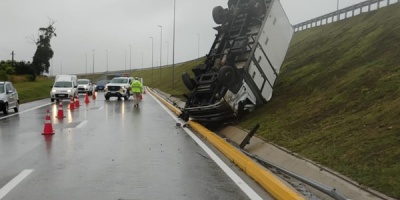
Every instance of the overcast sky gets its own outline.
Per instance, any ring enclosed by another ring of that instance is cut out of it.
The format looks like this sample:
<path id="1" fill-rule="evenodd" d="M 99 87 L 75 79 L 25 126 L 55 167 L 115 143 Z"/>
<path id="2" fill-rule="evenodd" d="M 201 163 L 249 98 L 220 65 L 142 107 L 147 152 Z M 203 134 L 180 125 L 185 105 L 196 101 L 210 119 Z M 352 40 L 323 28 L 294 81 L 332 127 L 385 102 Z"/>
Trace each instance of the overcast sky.
<path id="1" fill-rule="evenodd" d="M 49 18 L 56 21 L 55 25 L 57 37 L 51 39 L 51 45 L 55 55 L 51 61 L 53 74 L 78 74 L 93 71 L 93 51 L 94 53 L 94 71 L 98 72 L 107 70 L 107 51 L 108 53 L 108 71 L 117 70 L 142 68 L 142 51 L 143 53 L 143 67 L 160 66 L 160 41 L 162 29 L 162 54 L 161 65 L 171 64 L 173 56 L 173 32 L 174 0 L 36 0 L 0 0 L 0 60 L 11 60 L 11 52 L 15 51 L 15 60 L 31 61 L 36 49 L 36 47 L 31 38 L 38 38 L 38 29 L 49 25 Z M 176 20 L 175 63 L 194 59 L 203 56 L 208 53 L 217 32 L 211 28 L 217 26 L 212 19 L 212 9 L 216 6 L 227 7 L 227 0 L 176 0 Z M 280 0 L 290 21 L 293 25 L 336 10 L 337 6 L 337 0 Z M 339 8 L 346 7 L 364 0 L 340 0 Z M 153 36 L 153 65 L 152 62 L 152 40 Z"/>

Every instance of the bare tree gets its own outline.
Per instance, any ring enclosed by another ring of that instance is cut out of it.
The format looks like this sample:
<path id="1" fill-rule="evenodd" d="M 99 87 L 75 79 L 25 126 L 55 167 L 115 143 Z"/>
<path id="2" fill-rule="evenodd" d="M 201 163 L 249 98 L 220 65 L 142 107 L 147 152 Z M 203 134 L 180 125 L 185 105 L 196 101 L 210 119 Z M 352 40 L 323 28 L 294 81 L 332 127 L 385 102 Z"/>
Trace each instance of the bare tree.
<path id="1" fill-rule="evenodd" d="M 45 27 L 39 28 L 39 37 L 35 42 L 35 43 L 37 47 L 36 51 L 33 57 L 32 65 L 34 72 L 34 76 L 42 74 L 44 72 L 49 72 L 50 63 L 49 62 L 52 57 L 53 57 L 54 53 L 51 47 L 50 41 L 53 36 L 57 36 L 55 32 L 55 27 L 53 26 L 55 22 L 54 20 L 50 19 L 49 18 L 49 23 L 48 27 Z"/>

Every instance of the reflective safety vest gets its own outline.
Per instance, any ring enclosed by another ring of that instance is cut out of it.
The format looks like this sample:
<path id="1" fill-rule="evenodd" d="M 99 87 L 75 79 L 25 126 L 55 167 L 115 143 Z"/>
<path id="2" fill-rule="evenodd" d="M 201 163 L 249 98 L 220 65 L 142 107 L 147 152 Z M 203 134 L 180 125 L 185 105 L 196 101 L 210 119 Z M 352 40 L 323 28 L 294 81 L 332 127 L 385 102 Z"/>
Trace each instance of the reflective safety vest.
<path id="1" fill-rule="evenodd" d="M 131 91 L 134 93 L 141 93 L 142 91 L 142 85 L 140 81 L 136 80 L 134 80 L 133 82 L 132 80 L 131 87 Z"/>

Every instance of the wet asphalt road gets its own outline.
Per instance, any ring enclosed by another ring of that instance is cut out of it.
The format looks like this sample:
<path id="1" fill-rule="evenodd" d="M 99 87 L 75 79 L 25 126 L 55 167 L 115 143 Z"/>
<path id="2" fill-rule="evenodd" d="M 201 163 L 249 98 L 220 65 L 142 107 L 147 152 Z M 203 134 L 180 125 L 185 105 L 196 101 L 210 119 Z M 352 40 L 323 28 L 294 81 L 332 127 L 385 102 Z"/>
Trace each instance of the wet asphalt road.
<path id="1" fill-rule="evenodd" d="M 9 116 L 0 115 L 0 189 L 0 200 L 2 194 L 4 200 L 25 199 L 41 199 L 45 200 L 56 199 L 195 199 L 250 199 L 247 193 L 239 188 L 229 177 L 191 137 L 181 128 L 175 126 L 176 121 L 148 94 L 144 95 L 140 108 L 134 108 L 132 96 L 128 101 L 117 101 L 115 97 L 108 101 L 104 101 L 103 93 L 98 93 L 96 101 L 90 97 L 90 103 L 86 105 L 84 101 L 84 95 L 80 97 L 80 107 L 72 111 L 68 109 L 69 101 L 63 101 L 64 119 L 56 119 L 58 104 L 51 104 L 49 99 L 43 100 L 21 105 L 19 115 L 10 110 Z M 52 126 L 55 132 L 53 136 L 43 136 L 44 122 L 47 110 L 51 111 Z M 8 192 L 4 193 L 4 186 L 24 170 L 30 170 L 26 176 Z M 270 198 L 258 186 L 250 181 L 251 187 L 256 187 L 255 191 L 264 199 Z"/>

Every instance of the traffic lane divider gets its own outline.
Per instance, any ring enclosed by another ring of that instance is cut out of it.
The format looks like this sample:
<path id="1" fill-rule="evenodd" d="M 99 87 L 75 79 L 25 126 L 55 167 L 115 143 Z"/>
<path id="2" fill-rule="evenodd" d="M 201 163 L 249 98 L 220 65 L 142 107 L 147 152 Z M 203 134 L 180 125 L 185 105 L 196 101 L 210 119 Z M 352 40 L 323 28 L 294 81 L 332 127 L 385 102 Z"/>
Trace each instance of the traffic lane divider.
<path id="1" fill-rule="evenodd" d="M 278 200 L 304 200 L 305 198 L 294 190 L 289 187 L 285 184 L 276 176 L 271 172 L 267 170 L 263 167 L 251 159 L 235 148 L 223 139 L 214 133 L 198 123 L 193 121 L 188 121 L 188 125 L 201 135 L 221 152 L 230 160 L 242 169 L 246 174 L 252 178 L 257 182 L 267 191 Z M 148 89 L 148 93 L 149 92 L 162 102 L 172 111 L 178 116 L 182 113 L 180 110 L 170 104 L 170 103 L 150 89 Z"/>

